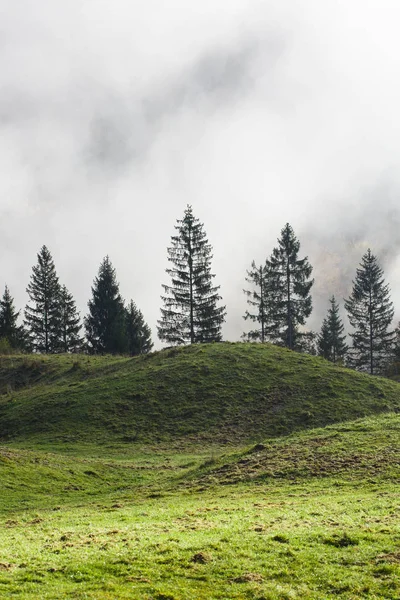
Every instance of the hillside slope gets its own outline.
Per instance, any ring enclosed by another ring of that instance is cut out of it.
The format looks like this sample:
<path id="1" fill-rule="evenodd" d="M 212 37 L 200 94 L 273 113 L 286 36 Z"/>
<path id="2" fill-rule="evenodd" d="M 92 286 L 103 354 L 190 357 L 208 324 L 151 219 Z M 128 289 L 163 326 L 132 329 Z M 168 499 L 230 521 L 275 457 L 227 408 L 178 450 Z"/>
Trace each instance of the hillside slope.
<path id="1" fill-rule="evenodd" d="M 224 442 L 254 441 L 299 430 L 380 413 L 400 410 L 400 387 L 398 383 L 358 373 L 335 366 L 323 360 L 269 345 L 221 343 L 170 349 L 137 358 L 122 358 L 75 356 L 57 356 L 1 357 L 0 362 L 0 439 L 51 442 L 93 441 L 151 442 L 183 437 Z"/>
<path id="2" fill-rule="evenodd" d="M 372 484 L 398 482 L 400 471 L 400 415 L 390 414 L 371 417 L 292 434 L 286 437 L 270 439 L 251 447 L 217 448 L 212 457 L 206 445 L 194 451 L 190 447 L 180 452 L 158 447 L 137 448 L 129 446 L 125 452 L 119 447 L 103 452 L 96 445 L 92 449 L 94 455 L 88 456 L 86 445 L 75 447 L 73 454 L 0 446 L 0 469 L 2 488 L 0 499 L 0 516 L 12 510 L 23 512 L 30 508 L 45 509 L 59 505 L 70 506 L 93 501 L 94 497 L 109 507 L 118 502 L 145 497 L 153 498 L 185 490 L 193 491 L 228 484 L 265 484 L 270 489 L 294 482 L 314 482 L 334 486 L 338 482 Z"/>

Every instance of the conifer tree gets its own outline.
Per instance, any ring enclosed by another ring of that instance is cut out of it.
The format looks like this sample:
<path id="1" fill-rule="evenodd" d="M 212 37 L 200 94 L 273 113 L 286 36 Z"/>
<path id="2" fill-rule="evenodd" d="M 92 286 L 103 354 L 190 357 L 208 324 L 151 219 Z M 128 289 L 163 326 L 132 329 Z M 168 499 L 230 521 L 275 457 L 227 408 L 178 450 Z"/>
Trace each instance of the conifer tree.
<path id="1" fill-rule="evenodd" d="M 389 329 L 394 315 L 393 305 L 390 299 L 389 286 L 384 282 L 383 271 L 379 265 L 376 257 L 368 250 L 364 255 L 356 274 L 351 295 L 344 303 L 354 332 L 350 334 L 353 340 L 353 345 L 350 356 L 352 366 L 360 370 L 367 371 L 371 374 L 383 373 L 393 352 L 395 332 Z"/>
<path id="2" fill-rule="evenodd" d="M 400 363 L 400 321 L 395 329 L 394 341 L 393 350 L 393 359 L 396 363 Z"/>
<path id="3" fill-rule="evenodd" d="M 320 333 L 318 336 L 317 341 L 318 355 L 326 359 L 326 360 L 330 360 L 331 356 L 331 337 L 327 318 L 324 318 L 322 324 Z"/>
<path id="4" fill-rule="evenodd" d="M 116 278 L 116 273 L 107 255 L 103 260 L 99 268 L 98 274 L 94 281 L 92 288 L 92 298 L 88 301 L 89 313 L 85 318 L 84 323 L 89 347 L 89 351 L 95 354 L 122 354 L 127 352 L 128 346 L 125 325 L 125 311 L 124 302 L 119 291 L 119 285 Z"/>
<path id="5" fill-rule="evenodd" d="M 80 321 L 80 317 L 77 311 L 75 302 L 72 295 L 71 295 L 64 284 L 60 290 L 59 302 L 60 306 L 60 350 L 65 353 L 73 352 L 77 352 L 81 350 L 83 342 L 83 338 L 79 334 L 82 327 Z"/>
<path id="6" fill-rule="evenodd" d="M 174 344 L 220 341 L 222 339 L 221 332 L 221 326 L 225 319 L 225 307 L 218 305 L 221 298 L 218 292 L 220 286 L 213 286 L 213 279 L 215 275 L 211 273 L 212 248 L 208 241 L 201 222 L 193 214 L 191 206 L 187 206 L 183 219 L 177 221 L 176 229 L 178 234 L 171 237 L 171 245 L 168 249 L 168 260 L 174 265 L 165 271 L 171 278 L 171 285 L 162 285 L 166 294 L 162 298 L 165 307 L 161 309 L 161 318 L 158 322 L 158 335 L 161 340 Z"/>
<path id="7" fill-rule="evenodd" d="M 27 292 L 33 305 L 31 306 L 27 305 L 25 311 L 25 324 L 29 334 L 34 350 L 39 352 L 48 353 L 57 352 L 60 344 L 60 306 L 59 301 L 60 287 L 53 260 L 51 255 L 46 246 L 43 246 L 37 256 L 38 260 L 37 265 L 33 267 L 32 271 L 31 280 L 27 288 Z"/>
<path id="8" fill-rule="evenodd" d="M 304 353 L 309 354 L 314 356 L 317 355 L 317 340 L 318 336 L 315 332 L 311 330 L 301 331 L 296 333 L 296 341 L 295 345 L 294 350 Z"/>
<path id="9" fill-rule="evenodd" d="M 0 301 L 0 339 L 5 339 L 8 341 L 10 348 L 22 350 L 26 348 L 27 344 L 26 333 L 22 325 L 18 325 L 17 322 L 20 312 L 17 312 L 14 305 L 14 300 L 10 293 L 9 289 L 6 284 L 2 299 Z"/>
<path id="10" fill-rule="evenodd" d="M 287 223 L 281 232 L 281 236 L 278 240 L 278 246 L 274 248 L 270 259 L 265 262 L 268 270 L 273 298 L 271 314 L 271 320 L 273 324 L 270 334 L 272 340 L 291 349 L 296 349 L 298 338 L 298 326 L 305 324 L 306 318 L 310 316 L 312 310 L 311 289 L 313 282 L 310 278 L 312 269 L 307 257 L 299 260 L 298 255 L 300 248 L 300 243 L 296 237 L 291 226 Z"/>
<path id="11" fill-rule="evenodd" d="M 344 327 L 339 312 L 339 306 L 333 294 L 330 300 L 330 307 L 327 316 L 324 320 L 322 325 L 321 332 L 318 337 L 318 351 L 319 355 L 334 363 L 339 361 L 343 361 L 347 353 L 348 349 L 346 342 L 346 336 L 344 333 Z"/>
<path id="12" fill-rule="evenodd" d="M 254 260 L 251 265 L 251 270 L 247 272 L 246 281 L 254 286 L 252 290 L 243 290 L 247 297 L 247 303 L 252 307 L 256 307 L 253 312 L 246 311 L 243 319 L 258 323 L 259 327 L 246 333 L 244 333 L 242 337 L 249 340 L 259 340 L 262 344 L 267 340 L 270 324 L 270 305 L 271 299 L 268 294 L 269 290 L 268 268 L 264 265 L 256 266 Z"/>
<path id="13" fill-rule="evenodd" d="M 128 351 L 131 356 L 133 356 L 150 352 L 153 346 L 151 339 L 151 330 L 144 320 L 142 313 L 137 307 L 135 303 L 131 300 L 126 309 L 125 321 L 126 323 L 126 330 L 128 342 Z"/>

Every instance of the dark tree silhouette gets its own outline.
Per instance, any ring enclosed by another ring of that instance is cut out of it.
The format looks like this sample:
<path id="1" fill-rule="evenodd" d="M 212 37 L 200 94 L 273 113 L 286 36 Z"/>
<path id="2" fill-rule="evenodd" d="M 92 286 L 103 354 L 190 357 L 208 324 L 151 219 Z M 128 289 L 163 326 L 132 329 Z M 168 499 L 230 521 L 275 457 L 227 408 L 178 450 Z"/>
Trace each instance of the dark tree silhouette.
<path id="1" fill-rule="evenodd" d="M 88 301 L 89 313 L 84 320 L 89 352 L 96 354 L 122 354 L 127 352 L 128 348 L 128 343 L 125 325 L 125 310 L 124 303 L 119 291 L 119 285 L 116 279 L 116 273 L 108 256 L 106 256 L 100 265 L 98 274 L 94 281 L 92 288 L 92 298 Z"/>
<path id="2" fill-rule="evenodd" d="M 384 282 L 383 271 L 379 265 L 376 257 L 368 250 L 364 255 L 356 274 L 351 295 L 345 302 L 345 307 L 348 313 L 349 320 L 355 332 L 351 333 L 353 344 L 350 353 L 350 364 L 359 370 L 367 371 L 371 374 L 378 374 L 384 372 L 393 353 L 393 348 L 395 332 L 389 329 L 393 319 L 394 311 L 390 296 L 389 286 Z"/>
<path id="3" fill-rule="evenodd" d="M 318 354 L 323 357 L 332 362 L 343 362 L 348 351 L 348 346 L 346 343 L 346 336 L 344 333 L 344 326 L 340 317 L 339 310 L 339 306 L 334 296 L 332 296 L 330 300 L 330 307 L 327 316 L 323 321 L 321 331 L 318 337 Z"/>
<path id="4" fill-rule="evenodd" d="M 23 326 L 17 324 L 18 319 L 20 312 L 17 312 L 14 305 L 14 300 L 10 293 L 9 289 L 6 284 L 3 296 L 0 301 L 0 339 L 7 340 L 10 349 L 19 350 L 24 350 L 29 349 L 29 342 L 27 334 Z"/>
<path id="5" fill-rule="evenodd" d="M 27 305 L 25 311 L 25 325 L 28 331 L 34 351 L 46 353 L 58 352 L 60 344 L 60 305 L 59 301 L 60 287 L 53 260 L 51 255 L 46 246 L 43 246 L 37 256 L 38 260 L 37 265 L 33 267 L 32 271 L 31 280 L 27 288 L 27 292 L 32 303 L 32 306 Z"/>
<path id="6" fill-rule="evenodd" d="M 74 352 L 78 352 L 82 349 L 83 339 L 84 338 L 79 335 L 82 328 L 79 315 L 76 308 L 76 303 L 64 284 L 61 288 L 59 300 L 60 306 L 60 350 L 65 353 Z"/>
<path id="7" fill-rule="evenodd" d="M 126 329 L 128 344 L 128 351 L 131 356 L 142 354 L 150 352 L 153 346 L 151 339 L 151 330 L 144 320 L 142 313 L 137 307 L 135 303 L 131 300 L 126 309 Z"/>
<path id="8" fill-rule="evenodd" d="M 298 255 L 300 248 L 300 243 L 296 237 L 291 226 L 287 223 L 281 232 L 281 236 L 278 240 L 278 246 L 274 248 L 271 257 L 266 262 L 270 280 L 270 288 L 273 298 L 271 314 L 271 321 L 273 325 L 270 332 L 271 339 L 277 343 L 286 346 L 291 349 L 295 349 L 298 345 L 298 326 L 305 324 L 306 318 L 310 316 L 312 309 L 312 303 L 310 291 L 314 281 L 310 279 L 312 269 L 307 257 L 299 260 Z"/>
<path id="9" fill-rule="evenodd" d="M 192 208 L 188 206 L 185 211 L 183 219 L 176 222 L 177 235 L 171 237 L 171 245 L 168 249 L 168 259 L 173 266 L 165 271 L 171 278 L 171 285 L 162 285 L 166 294 L 162 298 L 165 307 L 161 309 L 161 318 L 158 322 L 158 335 L 160 339 L 171 344 L 179 344 L 218 341 L 222 340 L 221 327 L 226 315 L 225 307 L 217 305 L 221 299 L 219 292 L 219 286 L 213 286 L 214 275 L 211 271 L 212 248 L 208 241 L 201 222 L 193 214 Z"/>
<path id="10" fill-rule="evenodd" d="M 251 270 L 247 271 L 246 281 L 253 286 L 253 290 L 243 290 L 247 297 L 247 302 L 250 307 L 255 307 L 251 312 L 247 309 L 243 318 L 259 325 L 257 328 L 243 334 L 243 339 L 254 340 L 258 340 L 263 343 L 267 340 L 271 324 L 271 299 L 268 272 L 267 266 L 260 265 L 258 268 L 254 260 L 251 266 Z"/>

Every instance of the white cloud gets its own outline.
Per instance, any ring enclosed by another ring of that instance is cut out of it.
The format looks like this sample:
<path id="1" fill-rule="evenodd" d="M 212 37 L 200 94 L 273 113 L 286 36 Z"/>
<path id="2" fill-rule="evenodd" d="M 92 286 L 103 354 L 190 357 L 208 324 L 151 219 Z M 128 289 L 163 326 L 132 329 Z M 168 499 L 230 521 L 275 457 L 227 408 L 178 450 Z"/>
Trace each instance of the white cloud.
<path id="1" fill-rule="evenodd" d="M 30 2 L 0 3 L 0 159 L 3 171 L 0 180 L 0 286 L 7 282 L 21 307 L 27 301 L 25 290 L 39 247 L 45 242 L 53 253 L 59 273 L 85 312 L 91 284 L 101 259 L 108 253 L 115 265 L 125 298 L 133 297 L 154 330 L 159 315 L 161 283 L 165 282 L 166 250 L 175 222 L 189 202 L 203 222 L 215 251 L 214 267 L 228 311 L 225 337 L 238 340 L 243 328 L 245 272 L 253 258 L 261 262 L 270 252 L 284 223 L 292 223 L 315 267 L 320 305 L 332 292 L 328 285 L 339 285 L 359 263 L 358 247 L 349 253 L 349 244 L 356 235 L 360 248 L 367 243 L 384 259 L 395 298 L 400 302 L 400 284 L 396 283 L 398 269 L 396 227 L 399 180 L 399 81 L 400 41 L 396 32 L 400 9 L 394 0 L 341 2 L 312 0 L 259 2 L 208 0 L 198 3 L 153 0 L 148 2 L 84 0 Z M 319 257 L 327 244 L 342 262 L 334 268 Z M 320 308 L 312 324 L 319 326 Z"/>

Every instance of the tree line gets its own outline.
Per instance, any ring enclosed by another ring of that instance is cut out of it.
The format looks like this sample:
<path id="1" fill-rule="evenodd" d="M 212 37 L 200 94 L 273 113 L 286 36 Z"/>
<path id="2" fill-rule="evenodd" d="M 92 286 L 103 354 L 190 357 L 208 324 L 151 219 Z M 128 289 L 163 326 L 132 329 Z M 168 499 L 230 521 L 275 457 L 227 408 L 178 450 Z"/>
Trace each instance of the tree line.
<path id="1" fill-rule="evenodd" d="M 0 303 L 0 350 L 16 349 L 28 352 L 48 353 L 70 353 L 85 352 L 93 354 L 124 354 L 135 355 L 148 352 L 152 349 L 151 332 L 136 304 L 132 300 L 126 305 L 120 294 L 115 271 L 108 256 L 103 259 L 91 290 L 92 296 L 88 303 L 89 312 L 82 322 L 72 295 L 65 286 L 60 284 L 51 254 L 47 247 L 43 246 L 37 256 L 37 263 L 32 269 L 32 274 L 27 289 L 30 302 L 25 308 L 23 325 L 18 325 L 17 321 L 20 313 L 15 311 L 14 302 L 7 285 Z"/>
<path id="2" fill-rule="evenodd" d="M 249 285 L 244 291 L 248 306 L 243 318 L 252 323 L 253 328 L 241 337 L 246 341 L 270 342 L 297 351 L 320 355 L 328 360 L 374 374 L 384 374 L 391 363 L 400 359 L 400 328 L 392 329 L 394 310 L 389 288 L 384 279 L 383 270 L 369 248 L 356 271 L 351 294 L 343 301 L 352 330 L 346 335 L 338 301 L 333 293 L 319 333 L 307 330 L 306 323 L 312 312 L 312 267 L 307 257 L 300 257 L 300 243 L 288 222 L 282 230 L 276 246 L 262 264 L 258 265 L 253 261 L 244 278 Z M 75 352 L 123 354 L 135 355 L 149 352 L 153 346 L 150 329 L 133 300 L 126 304 L 120 293 L 115 270 L 108 256 L 103 259 L 92 287 L 87 313 L 82 322 L 73 297 L 65 286 L 60 284 L 50 251 L 43 245 L 38 255 L 27 289 L 30 303 L 25 307 L 23 325 L 18 325 L 19 312 L 15 310 L 13 299 L 7 285 L 0 303 L 0 346 L 44 353 Z M 222 341 L 221 329 L 226 317 L 226 310 L 212 271 L 212 247 L 207 238 L 203 225 L 194 214 L 191 206 L 187 206 L 182 219 L 177 220 L 167 255 L 170 265 L 166 272 L 170 280 L 163 287 L 161 316 L 157 323 L 158 338 L 170 345 Z"/>

